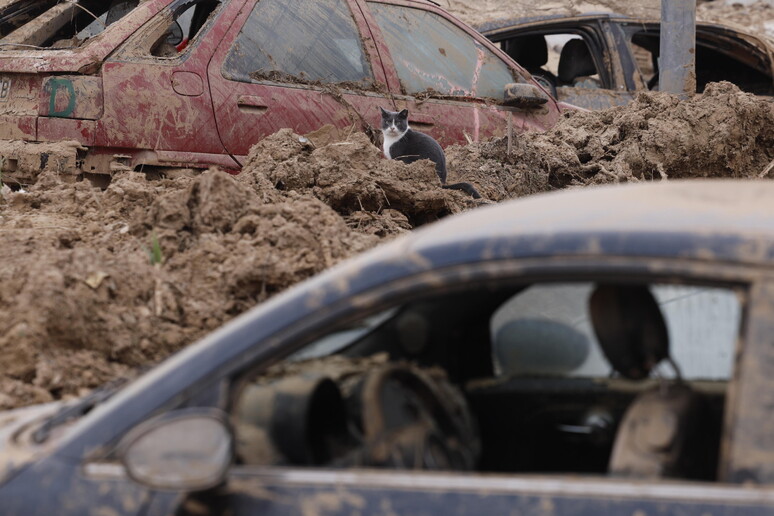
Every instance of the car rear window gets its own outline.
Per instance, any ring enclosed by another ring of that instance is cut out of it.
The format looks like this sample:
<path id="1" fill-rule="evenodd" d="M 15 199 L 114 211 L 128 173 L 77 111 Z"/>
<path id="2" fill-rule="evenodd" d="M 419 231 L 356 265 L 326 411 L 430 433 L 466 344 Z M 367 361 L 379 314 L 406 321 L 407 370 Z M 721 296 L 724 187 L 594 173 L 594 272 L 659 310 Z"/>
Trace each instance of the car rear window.
<path id="1" fill-rule="evenodd" d="M 493 360 L 496 374 L 500 376 L 555 376 L 597 378 L 608 378 L 613 372 L 601 349 L 590 319 L 588 306 L 594 285 L 589 283 L 571 284 L 546 284 L 534 285 L 512 297 L 492 316 L 491 325 Z M 735 347 L 740 330 L 742 307 L 737 293 L 732 289 L 659 284 L 652 284 L 649 288 L 657 302 L 665 320 L 670 341 L 671 355 L 685 380 L 728 381 L 732 376 Z M 554 355 L 534 351 L 539 348 L 551 350 L 554 342 L 560 340 L 564 351 Z M 668 377 L 672 372 L 668 364 L 662 363 L 656 373 Z"/>
<path id="2" fill-rule="evenodd" d="M 77 48 L 131 11 L 138 6 L 140 0 L 115 0 L 108 2 L 101 0 L 85 0 L 64 2 L 60 0 L 18 0 L 0 9 L 0 50 L 41 49 L 60 49 Z"/>
<path id="3" fill-rule="evenodd" d="M 469 34 L 441 16 L 428 11 L 381 3 L 368 3 L 389 48 L 399 78 L 405 93 L 412 94 L 427 92 L 436 92 L 443 95 L 485 97 L 502 99 L 505 84 L 514 82 L 514 76 L 509 66 Z"/>
<path id="4" fill-rule="evenodd" d="M 225 62 L 223 72 L 228 79 L 244 82 L 265 79 L 288 81 L 336 83 L 370 81 L 372 74 L 363 50 L 358 30 L 348 6 L 344 0 L 320 0 L 313 2 L 301 0 L 261 0 L 256 5 L 233 45 Z"/>

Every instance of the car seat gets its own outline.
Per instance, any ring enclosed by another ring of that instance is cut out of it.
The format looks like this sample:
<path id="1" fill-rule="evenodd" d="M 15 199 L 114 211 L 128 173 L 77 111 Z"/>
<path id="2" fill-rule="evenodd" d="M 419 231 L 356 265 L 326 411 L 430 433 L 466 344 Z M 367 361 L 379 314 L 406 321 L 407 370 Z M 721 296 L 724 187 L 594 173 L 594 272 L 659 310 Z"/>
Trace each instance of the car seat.
<path id="1" fill-rule="evenodd" d="M 691 477 L 704 466 L 701 456 L 708 456 L 699 448 L 704 441 L 700 436 L 701 423 L 704 419 L 702 399 L 680 379 L 679 371 L 672 361 L 677 376 L 676 380 L 663 380 L 655 387 L 641 392 L 628 407 L 618 427 L 608 467 L 609 475 L 632 478 Z M 656 365 L 664 359 L 670 360 L 667 327 L 656 300 L 646 286 L 599 285 L 589 299 L 590 315 L 595 333 L 605 356 L 619 374 L 628 380 L 645 380 Z"/>
<path id="2" fill-rule="evenodd" d="M 542 68 L 548 61 L 548 49 L 545 37 L 541 35 L 529 35 L 510 39 L 505 41 L 504 49 L 506 53 L 529 72 L 537 82 L 555 96 L 557 80 L 555 75 L 549 71 Z"/>
<path id="3" fill-rule="evenodd" d="M 561 84 L 576 86 L 588 87 L 601 87 L 598 81 L 588 77 L 597 74 L 597 70 L 593 58 L 585 41 L 581 39 L 571 39 L 565 43 L 561 50 L 558 68 L 558 78 Z"/>

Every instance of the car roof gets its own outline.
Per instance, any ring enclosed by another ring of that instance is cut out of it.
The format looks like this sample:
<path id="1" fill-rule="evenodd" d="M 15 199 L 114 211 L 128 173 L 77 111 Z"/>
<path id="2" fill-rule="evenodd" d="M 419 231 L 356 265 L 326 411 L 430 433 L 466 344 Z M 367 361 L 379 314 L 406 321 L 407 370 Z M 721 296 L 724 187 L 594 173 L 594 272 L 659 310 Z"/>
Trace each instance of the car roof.
<path id="1" fill-rule="evenodd" d="M 481 249 L 488 242 L 510 243 L 507 251 L 500 251 L 500 258 L 514 258 L 557 254 L 572 255 L 607 254 L 651 256 L 714 257 L 718 260 L 767 265 L 772 263 L 772 253 L 763 254 L 727 247 L 731 241 L 774 249 L 774 184 L 770 181 L 738 180 L 684 180 L 572 189 L 499 204 L 447 219 L 431 228 L 415 232 L 410 247 L 413 252 L 436 256 L 452 248 Z M 601 239 L 617 239 L 615 248 L 599 247 Z M 577 247 L 567 246 L 570 241 L 577 242 Z"/>
<path id="2" fill-rule="evenodd" d="M 613 12 L 599 12 L 594 11 L 581 14 L 558 13 L 542 15 L 511 18 L 503 18 L 487 21 L 474 27 L 481 33 L 493 32 L 505 28 L 537 22 L 550 22 L 560 20 L 585 19 L 627 19 L 632 18 L 625 15 Z"/>
<path id="3" fill-rule="evenodd" d="M 599 12 L 593 11 L 581 14 L 559 13 L 537 16 L 510 18 L 503 18 L 486 22 L 475 26 L 476 30 L 487 36 L 491 36 L 506 29 L 512 29 L 525 25 L 542 22 L 564 22 L 578 20 L 608 19 L 623 22 L 651 24 L 660 24 L 660 18 L 650 18 L 634 17 L 614 12 Z M 737 27 L 732 24 L 722 24 L 712 21 L 696 20 L 697 27 L 725 29 L 747 34 L 743 27 Z"/>

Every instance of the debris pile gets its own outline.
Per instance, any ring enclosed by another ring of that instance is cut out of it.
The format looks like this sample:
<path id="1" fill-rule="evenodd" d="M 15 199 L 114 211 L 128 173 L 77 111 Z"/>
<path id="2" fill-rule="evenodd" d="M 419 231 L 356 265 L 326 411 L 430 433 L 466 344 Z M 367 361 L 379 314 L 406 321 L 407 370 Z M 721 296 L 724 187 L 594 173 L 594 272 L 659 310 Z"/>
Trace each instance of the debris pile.
<path id="1" fill-rule="evenodd" d="M 254 146 L 242 173 L 236 177 L 214 169 L 198 175 L 150 180 L 139 172 L 118 171 L 104 191 L 87 181 L 67 182 L 68 176 L 46 170 L 24 191 L 1 191 L 0 204 L 0 409 L 72 396 L 160 360 L 278 292 L 384 240 L 447 215 L 474 208 L 481 203 L 460 192 L 442 189 L 431 162 L 404 163 L 384 159 L 379 149 L 362 133 L 298 135 L 286 128 Z M 730 84 L 717 84 L 692 100 L 680 101 L 666 94 L 644 93 L 631 105 L 602 112 L 569 113 L 550 132 L 516 135 L 509 155 L 505 138 L 447 149 L 450 182 L 469 181 L 491 202 L 561 188 L 613 182 L 688 177 L 757 177 L 774 158 L 774 113 L 771 103 L 743 93 Z"/>
<path id="2" fill-rule="evenodd" d="M 741 91 L 731 83 L 711 83 L 704 93 L 683 101 L 670 94 L 653 92 L 642 93 L 629 105 L 604 111 L 568 113 L 555 127 L 544 133 L 528 133 L 514 137 L 511 154 L 507 154 L 507 142 L 504 138 L 467 146 L 447 149 L 449 165 L 454 175 L 449 181 L 471 181 L 486 196 L 495 201 L 551 189 L 643 180 L 714 177 L 758 178 L 774 157 L 774 103 Z"/>

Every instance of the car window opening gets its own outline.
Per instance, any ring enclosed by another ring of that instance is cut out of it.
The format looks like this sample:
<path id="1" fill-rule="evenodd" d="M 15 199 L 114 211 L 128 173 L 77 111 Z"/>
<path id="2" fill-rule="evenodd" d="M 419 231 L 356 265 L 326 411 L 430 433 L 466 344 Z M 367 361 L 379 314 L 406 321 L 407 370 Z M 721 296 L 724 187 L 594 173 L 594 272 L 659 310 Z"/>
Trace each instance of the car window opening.
<path id="1" fill-rule="evenodd" d="M 242 82 L 274 81 L 279 82 L 352 86 L 360 89 L 373 85 L 373 74 L 363 46 L 357 26 L 347 3 L 341 0 L 321 0 L 312 4 L 298 0 L 262 0 L 257 3 L 230 50 L 223 67 L 223 75 L 229 79 Z"/>
<path id="2" fill-rule="evenodd" d="M 717 36 L 697 34 L 696 57 L 696 70 L 697 92 L 701 94 L 710 82 L 728 81 L 736 85 L 743 91 L 755 94 L 766 95 L 774 95 L 774 90 L 772 86 L 771 65 L 768 58 L 758 51 L 730 38 L 720 40 Z M 644 80 L 651 90 L 658 90 L 658 60 L 660 53 L 660 37 L 658 31 L 630 31 L 630 45 Z M 741 56 L 745 56 L 748 62 L 742 61 Z M 757 58 L 757 62 L 750 62 L 753 58 Z"/>
<path id="3" fill-rule="evenodd" d="M 161 35 L 152 45 L 150 54 L 155 57 L 174 57 L 183 52 L 194 41 L 209 18 L 215 11 L 219 5 L 220 1 L 204 0 L 188 2 L 180 6 L 173 14 L 173 18 Z"/>
<path id="4" fill-rule="evenodd" d="M 237 435 L 237 457 L 242 464 L 417 469 L 533 473 L 574 473 L 634 478 L 675 478 L 717 480 L 725 399 L 742 318 L 743 292 L 725 288 L 651 284 L 548 283 L 526 286 L 450 293 L 392 308 L 324 336 L 281 363 L 256 376 L 248 375 L 234 385 L 232 413 Z M 657 434 L 664 438 L 654 445 L 649 436 Z"/>
<path id="5" fill-rule="evenodd" d="M 115 0 L 108 2 L 97 0 L 82 0 L 74 2 L 18 0 L 0 10 L 0 50 L 39 49 L 62 49 L 77 48 L 85 42 L 101 33 L 109 26 L 122 18 L 138 6 L 140 0 Z"/>
<path id="6" fill-rule="evenodd" d="M 554 33 L 550 34 L 531 34 L 509 38 L 501 43 L 503 50 L 517 62 L 530 72 L 535 80 L 560 99 L 563 97 L 561 87 L 574 88 L 597 89 L 604 87 L 599 74 L 587 41 L 580 35 L 573 33 Z"/>

